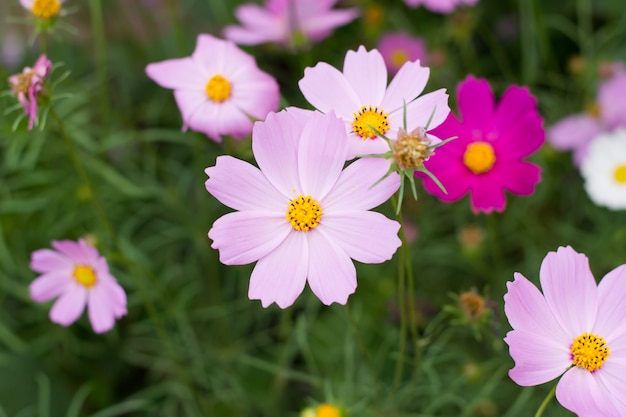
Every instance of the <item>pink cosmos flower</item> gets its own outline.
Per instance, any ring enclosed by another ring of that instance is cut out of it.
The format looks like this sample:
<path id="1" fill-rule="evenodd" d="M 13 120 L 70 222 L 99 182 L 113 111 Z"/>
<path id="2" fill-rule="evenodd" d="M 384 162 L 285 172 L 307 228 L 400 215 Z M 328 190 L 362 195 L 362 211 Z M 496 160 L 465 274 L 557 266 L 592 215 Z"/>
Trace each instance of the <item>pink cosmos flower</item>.
<path id="1" fill-rule="evenodd" d="M 219 250 L 220 261 L 228 266 L 257 262 L 251 276 L 248 295 L 250 299 L 260 299 L 264 308 L 275 302 L 283 309 L 292 304 L 308 282 L 314 294 L 326 305 L 336 302 L 344 304 L 356 288 L 356 270 L 351 258 L 364 263 L 380 263 L 390 259 L 401 243 L 397 236 L 399 224 L 370 209 L 386 201 L 399 187 L 399 177 L 395 172 L 376 185 L 371 186 L 387 172 L 388 163 L 381 159 L 369 158 L 358 160 L 343 170 L 347 141 L 344 123 L 332 113 L 325 114 L 292 108 L 276 114 L 270 113 L 265 121 L 254 124 L 252 139 L 253 152 L 260 169 L 229 156 L 218 156 L 215 166 L 207 168 L 206 189 L 224 204 L 238 211 L 227 214 L 216 220 L 208 235 L 213 241 L 212 248 Z"/>
<path id="2" fill-rule="evenodd" d="M 549 252 L 541 264 L 540 277 L 543 294 L 523 275 L 516 273 L 514 281 L 507 283 L 508 292 L 504 297 L 506 314 L 513 329 L 504 339 L 516 366 L 509 371 L 509 375 L 518 385 L 529 386 L 542 384 L 561 376 L 556 388 L 556 398 L 562 406 L 582 417 L 600 416 L 605 417 L 620 417 L 626 415 L 626 302 L 626 265 L 620 266 L 610 272 L 597 284 L 590 270 L 587 257 L 574 251 L 571 247 L 561 247 L 555 252 Z"/>
<path id="3" fill-rule="evenodd" d="M 470 75 L 457 86 L 457 102 L 461 114 L 458 118 L 452 114 L 438 127 L 432 133 L 441 137 L 459 137 L 449 143 L 437 149 L 435 154 L 424 164 L 441 182 L 447 191 L 447 195 L 429 178 L 420 173 L 427 191 L 446 202 L 456 201 L 469 191 L 473 211 L 489 213 L 494 210 L 501 212 L 506 206 L 505 190 L 518 195 L 531 195 L 540 179 L 540 167 L 522 160 L 537 150 L 544 143 L 544 131 L 542 127 L 542 119 L 537 110 L 537 102 L 526 87 L 511 86 L 506 90 L 497 106 L 490 86 L 486 80 L 476 78 Z"/>
<path id="4" fill-rule="evenodd" d="M 431 11 L 439 13 L 450 13 L 459 6 L 464 5 L 475 5 L 479 0 L 404 0 L 408 6 L 413 7 L 423 6 Z"/>
<path id="5" fill-rule="evenodd" d="M 368 51 L 361 45 L 357 51 L 347 51 L 342 72 L 326 63 L 322 62 L 311 68 L 306 68 L 304 76 L 299 82 L 299 86 L 305 98 L 317 109 L 324 113 L 331 111 L 344 120 L 346 129 L 349 134 L 346 160 L 351 159 L 358 155 L 383 154 L 389 150 L 388 144 L 378 136 L 372 127 L 392 140 L 397 138 L 399 129 L 403 127 L 404 107 L 406 103 L 407 132 L 411 132 L 418 128 L 426 127 L 430 119 L 429 129 L 439 125 L 449 113 L 448 96 L 443 88 L 417 98 L 423 90 L 429 78 L 429 69 L 421 66 L 419 61 L 405 63 L 387 87 L 387 70 L 381 53 L 375 49 Z M 431 137 L 432 144 L 440 139 Z"/>
<path id="6" fill-rule="evenodd" d="M 20 0 L 20 4 L 26 9 L 30 11 L 34 16 L 43 19 L 51 19 L 56 17 L 60 13 L 62 5 L 66 0 Z"/>
<path id="7" fill-rule="evenodd" d="M 168 60 L 147 65 L 146 72 L 151 79 L 164 88 L 174 89 L 174 95 L 183 119 L 183 130 L 190 129 L 204 133 L 217 142 L 221 142 L 221 135 L 231 135 L 236 138 L 241 138 L 249 134 L 252 130 L 253 119 L 263 120 L 269 111 L 277 110 L 280 96 L 278 85 L 274 78 L 259 69 L 254 58 L 240 49 L 232 42 L 221 40 L 207 34 L 202 34 L 198 36 L 194 53 L 189 57 Z"/>
<path id="8" fill-rule="evenodd" d="M 37 100 L 39 96 L 44 90 L 43 84 L 50 72 L 52 64 L 45 54 L 39 57 L 33 68 L 27 67 L 19 74 L 12 75 L 8 79 L 12 91 L 24 108 L 24 114 L 29 117 L 29 131 L 33 128 L 37 118 L 38 108 Z"/>
<path id="9" fill-rule="evenodd" d="M 57 298 L 50 312 L 51 321 L 64 326 L 68 326 L 77 320 L 87 304 L 89 318 L 93 329 L 97 333 L 102 333 L 109 330 L 114 326 L 115 320 L 120 318 L 126 314 L 126 297 L 125 292 L 110 273 L 106 259 L 93 247 L 86 243 L 85 239 L 81 239 L 77 242 L 71 241 L 53 241 L 52 245 L 55 250 L 43 249 L 33 252 L 31 256 L 30 268 L 41 275 L 31 283 L 29 288 L 31 298 L 39 304 Z"/>
<path id="10" fill-rule="evenodd" d="M 383 35 L 379 40 L 377 47 L 381 54 L 388 70 L 392 74 L 397 73 L 406 62 L 419 61 L 422 63 L 427 63 L 427 53 L 425 41 L 419 37 L 415 37 L 403 32 L 394 32 Z"/>
<path id="11" fill-rule="evenodd" d="M 626 128 L 626 104 L 623 99 L 626 92 L 626 72 L 617 70 L 612 77 L 600 84 L 597 95 L 597 104 L 590 107 L 587 113 L 574 115 L 564 118 L 549 129 L 548 140 L 555 149 L 562 150 L 572 150 L 574 162 L 578 167 L 588 153 L 589 146 L 593 138 L 604 132 L 611 132 L 618 128 Z"/>
<path id="12" fill-rule="evenodd" d="M 338 0 L 265 0 L 265 8 L 254 4 L 245 4 L 238 7 L 234 13 L 243 26 L 230 25 L 225 28 L 223 33 L 225 38 L 239 44 L 248 45 L 255 45 L 268 42 L 278 43 L 287 46 L 294 46 L 307 41 L 319 41 L 330 35 L 335 28 L 347 24 L 358 16 L 359 12 L 356 8 L 339 10 L 332 9 Z"/>

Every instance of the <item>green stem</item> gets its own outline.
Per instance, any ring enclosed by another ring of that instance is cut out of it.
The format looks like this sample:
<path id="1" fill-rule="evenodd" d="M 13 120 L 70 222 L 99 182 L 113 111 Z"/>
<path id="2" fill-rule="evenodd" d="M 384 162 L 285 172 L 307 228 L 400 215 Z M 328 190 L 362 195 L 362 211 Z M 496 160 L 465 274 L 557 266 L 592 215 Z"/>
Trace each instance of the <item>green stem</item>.
<path id="1" fill-rule="evenodd" d="M 550 391 L 540 406 L 535 415 L 535 417 L 541 417 L 551 399 L 554 397 L 556 389 L 556 384 Z"/>
<path id="2" fill-rule="evenodd" d="M 415 366 L 419 364 L 420 355 L 419 342 L 419 332 L 417 320 L 415 300 L 414 296 L 415 292 L 414 278 L 411 257 L 409 251 L 409 245 L 407 241 L 405 228 L 403 218 L 400 212 L 398 216 L 398 220 L 401 226 L 399 234 L 402 244 L 402 250 L 404 251 L 405 271 L 406 275 L 408 296 L 407 302 L 407 306 L 409 322 L 409 329 L 411 333 L 415 350 Z"/>
<path id="3" fill-rule="evenodd" d="M 110 113 L 111 109 L 109 100 L 108 79 L 108 68 L 107 61 L 106 42 L 101 0 L 89 0 L 89 7 L 91 19 L 91 23 L 92 35 L 95 43 L 96 63 L 96 68 L 100 92 L 99 98 L 100 100 L 100 109 L 104 122 L 108 123 L 110 119 Z"/>
<path id="4" fill-rule="evenodd" d="M 404 365 L 404 360 L 406 352 L 407 326 L 407 309 L 405 303 L 406 299 L 405 288 L 406 287 L 405 280 L 406 251 L 404 250 L 406 246 L 406 238 L 403 239 L 403 232 L 401 232 L 401 236 L 402 246 L 399 251 L 398 272 L 398 307 L 400 315 L 400 335 L 398 351 L 398 359 L 396 366 L 394 380 L 394 394 L 399 387 L 402 377 Z M 395 194 L 392 198 L 392 203 L 396 209 L 398 219 L 401 219 L 401 212 L 398 208 L 402 201 L 397 201 Z M 404 229 L 401 222 L 401 226 L 400 230 Z"/>

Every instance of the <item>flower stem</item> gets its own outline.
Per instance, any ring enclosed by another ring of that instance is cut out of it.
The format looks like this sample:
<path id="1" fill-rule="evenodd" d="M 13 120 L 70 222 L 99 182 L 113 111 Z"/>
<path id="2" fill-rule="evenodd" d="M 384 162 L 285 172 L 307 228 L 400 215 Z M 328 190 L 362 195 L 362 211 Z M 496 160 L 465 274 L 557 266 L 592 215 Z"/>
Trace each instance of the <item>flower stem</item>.
<path id="1" fill-rule="evenodd" d="M 535 415 L 535 417 L 541 417 L 551 399 L 554 397 L 556 389 L 556 385 L 554 385 L 554 386 L 550 391 L 540 406 Z"/>

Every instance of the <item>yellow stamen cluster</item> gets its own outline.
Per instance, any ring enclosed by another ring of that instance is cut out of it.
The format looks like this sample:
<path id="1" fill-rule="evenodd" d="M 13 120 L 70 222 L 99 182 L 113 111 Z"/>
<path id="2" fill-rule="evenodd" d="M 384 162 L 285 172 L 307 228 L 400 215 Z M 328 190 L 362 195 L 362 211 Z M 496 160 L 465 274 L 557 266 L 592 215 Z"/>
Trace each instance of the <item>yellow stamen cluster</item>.
<path id="1" fill-rule="evenodd" d="M 94 270 L 90 267 L 86 265 L 76 265 L 73 272 L 73 276 L 78 283 L 88 288 L 92 287 L 97 281 L 97 277 Z"/>
<path id="2" fill-rule="evenodd" d="M 57 16 L 61 8 L 61 4 L 59 0 L 34 0 L 31 10 L 32 14 L 37 17 L 44 19 L 49 19 Z"/>
<path id="3" fill-rule="evenodd" d="M 226 100 L 230 97 L 232 87 L 230 82 L 225 78 L 221 75 L 217 74 L 210 79 L 206 85 L 205 91 L 209 99 L 213 101 L 218 103 L 222 102 Z"/>
<path id="4" fill-rule="evenodd" d="M 11 87 L 14 93 L 22 93 L 27 94 L 30 87 L 31 82 L 34 72 L 30 71 L 26 71 L 22 73 L 15 75 L 15 78 L 11 77 L 11 78 L 16 80 L 16 82 L 11 82 Z"/>
<path id="5" fill-rule="evenodd" d="M 570 348 L 571 357 L 573 365 L 586 369 L 591 372 L 593 372 L 602 367 L 606 359 L 610 354 L 609 348 L 606 344 L 606 340 L 600 336 L 586 332 L 576 338 L 573 342 Z"/>
<path id="6" fill-rule="evenodd" d="M 484 314 L 486 310 L 486 303 L 485 299 L 474 290 L 466 292 L 459 295 L 458 302 L 464 313 L 467 319 L 472 321 L 476 321 L 480 319 Z"/>
<path id="7" fill-rule="evenodd" d="M 318 226 L 319 223 L 322 216 L 322 209 L 319 203 L 310 196 L 299 195 L 299 196 L 290 201 L 286 215 L 286 219 L 296 231 L 308 231 Z"/>
<path id="8" fill-rule="evenodd" d="M 399 49 L 392 51 L 390 58 L 391 58 L 391 62 L 398 67 L 402 66 L 405 62 L 407 62 L 409 58 L 408 54 L 405 50 Z"/>
<path id="9" fill-rule="evenodd" d="M 382 134 L 386 133 L 390 126 L 388 120 L 389 114 L 383 110 L 378 108 L 378 106 L 362 106 L 358 113 L 357 112 L 353 113 L 354 119 L 352 126 L 354 132 L 364 139 L 376 138 L 377 134 L 374 129 L 375 129 Z M 374 128 L 373 130 L 370 126 Z"/>
<path id="10" fill-rule="evenodd" d="M 400 169 L 415 169 L 421 166 L 432 154 L 429 148 L 430 141 L 426 138 L 426 134 L 424 128 L 418 128 L 409 134 L 401 128 L 398 132 L 398 136 L 396 141 L 393 146 L 393 156 Z"/>
<path id="11" fill-rule="evenodd" d="M 622 164 L 617 167 L 614 172 L 614 177 L 615 181 L 621 185 L 626 185 L 626 164 Z"/>
<path id="12" fill-rule="evenodd" d="M 322 404 L 317 407 L 316 412 L 316 417 L 341 417 L 341 413 L 340 409 L 332 405 L 328 404 Z"/>
<path id="13" fill-rule="evenodd" d="M 466 167 L 474 173 L 477 174 L 482 174 L 491 170 L 496 160 L 495 154 L 492 146 L 486 142 L 473 142 L 467 146 L 463 157 L 463 161 Z"/>

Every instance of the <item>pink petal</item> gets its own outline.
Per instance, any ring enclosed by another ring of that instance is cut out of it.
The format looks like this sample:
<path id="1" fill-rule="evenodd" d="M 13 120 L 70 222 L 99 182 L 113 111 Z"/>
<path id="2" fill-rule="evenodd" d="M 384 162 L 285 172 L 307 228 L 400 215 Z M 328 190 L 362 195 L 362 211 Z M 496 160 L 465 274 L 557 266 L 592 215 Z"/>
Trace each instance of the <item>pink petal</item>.
<path id="1" fill-rule="evenodd" d="M 77 242 L 68 240 L 60 241 L 53 241 L 52 246 L 72 261 L 73 264 L 77 264 L 94 265 L 99 258 L 99 254 L 96 248 L 86 244 L 82 239 Z"/>
<path id="2" fill-rule="evenodd" d="M 236 43 L 246 45 L 254 45 L 267 42 L 286 42 L 288 38 L 287 28 L 285 23 L 281 22 L 277 17 L 270 13 L 260 6 L 252 4 L 246 4 L 238 7 L 235 13 L 237 18 L 243 25 L 243 27 L 232 25 L 226 27 L 223 32 L 225 38 Z"/>
<path id="3" fill-rule="evenodd" d="M 317 109 L 324 113 L 334 110 L 338 116 L 346 120 L 352 121 L 355 112 L 358 112 L 362 105 L 360 100 L 355 91 L 342 73 L 335 68 L 323 62 L 319 62 L 315 67 L 305 69 L 304 76 L 298 83 L 300 89 L 307 101 Z M 327 93 L 332 91 L 332 95 Z"/>
<path id="4" fill-rule="evenodd" d="M 624 320 L 626 317 L 626 285 L 626 265 L 621 265 L 605 275 L 598 286 L 598 311 L 595 325 L 593 331 L 609 341 L 625 335 L 626 331 L 624 324 Z"/>
<path id="5" fill-rule="evenodd" d="M 422 96 L 407 104 L 407 131 L 411 131 L 418 127 L 424 127 L 428 130 L 432 129 L 440 125 L 448 117 L 450 110 L 448 103 L 448 96 L 444 89 L 440 89 Z M 401 107 L 390 116 L 390 120 L 393 120 L 393 125 L 402 127 L 403 111 Z"/>
<path id="6" fill-rule="evenodd" d="M 296 299 L 304 289 L 309 261 L 309 249 L 307 239 L 308 232 L 294 232 L 288 235 L 282 243 L 266 256 L 259 260 L 251 274 L 248 295 L 250 299 L 260 299 L 263 307 L 267 307 L 274 302 L 283 309 L 293 304 Z"/>
<path id="7" fill-rule="evenodd" d="M 146 74 L 155 82 L 162 87 L 170 89 L 177 89 L 203 91 L 209 79 L 208 79 L 204 73 L 189 56 L 184 58 L 167 60 L 159 62 L 148 64 L 145 69 Z"/>
<path id="8" fill-rule="evenodd" d="M 286 220 L 287 202 L 283 212 L 244 211 L 229 213 L 216 220 L 208 234 L 209 238 L 213 240 L 212 248 L 219 250 L 220 262 L 229 265 L 237 265 L 248 264 L 266 256 L 285 240 L 293 228 Z"/>
<path id="9" fill-rule="evenodd" d="M 211 77 L 217 74 L 223 74 L 227 79 L 229 74 L 225 73 L 226 64 L 233 51 L 230 47 L 230 44 L 234 46 L 231 42 L 223 40 L 208 34 L 200 34 L 197 38 L 196 45 L 191 57 L 197 68 L 201 71 L 205 79 L 204 86 Z"/>
<path id="10" fill-rule="evenodd" d="M 548 306 L 561 326 L 567 333 L 575 337 L 591 329 L 596 319 L 597 305 L 597 289 L 595 280 L 589 268 L 588 258 L 583 254 L 578 253 L 569 247 L 558 247 L 557 252 L 549 252 L 543 260 L 540 271 L 540 281 Z"/>
<path id="11" fill-rule="evenodd" d="M 70 325 L 78 319 L 84 310 L 87 299 L 87 290 L 82 286 L 76 283 L 70 283 L 54 304 L 49 314 L 49 316 L 52 322 L 65 326 Z"/>
<path id="12" fill-rule="evenodd" d="M 524 330 L 513 330 L 507 334 L 504 340 L 509 346 L 509 352 L 515 363 L 515 367 L 509 371 L 509 375 L 513 381 L 522 386 L 530 386 L 542 384 L 556 378 L 565 372 L 571 364 L 569 346 L 562 344 L 548 336 Z"/>
<path id="13" fill-rule="evenodd" d="M 193 116 L 198 112 L 203 111 L 204 105 L 209 101 L 205 92 L 198 90 L 174 90 L 174 96 L 182 117 L 185 130 L 188 126 Z"/>
<path id="14" fill-rule="evenodd" d="M 359 102 L 364 105 L 369 106 L 369 105 L 376 106 L 382 102 L 385 92 L 387 83 L 387 70 L 383 59 L 378 50 L 374 49 L 368 52 L 364 46 L 360 46 L 357 51 L 348 51 L 345 57 L 343 71 L 344 76 L 358 96 Z M 335 94 L 334 90 L 326 90 L 331 91 Z M 352 110 L 357 111 L 358 109 Z"/>
<path id="15" fill-rule="evenodd" d="M 277 191 L 270 183 L 260 170 L 248 163 L 227 155 L 217 157 L 215 166 L 207 168 L 204 172 L 210 177 L 205 183 L 206 189 L 223 204 L 236 210 L 264 210 L 276 212 L 286 212 L 287 205 L 289 200 Z"/>
<path id="16" fill-rule="evenodd" d="M 523 158 L 529 156 L 542 146 L 545 141 L 545 133 L 542 124 L 542 120 L 537 111 L 528 111 L 499 136 L 498 140 L 492 142 L 495 152 L 499 159 L 503 159 L 510 160 Z"/>
<path id="17" fill-rule="evenodd" d="M 587 115 L 574 115 L 561 120 L 550 128 L 548 132 L 548 140 L 553 147 L 558 150 L 574 150 L 574 160 L 578 167 L 586 155 L 589 143 L 603 130 L 599 120 Z"/>
<path id="18" fill-rule="evenodd" d="M 115 318 L 109 297 L 105 287 L 101 286 L 96 286 L 88 291 L 88 315 L 93 329 L 95 333 L 103 333 L 112 329 L 115 323 Z"/>
<path id="19" fill-rule="evenodd" d="M 352 163 L 342 171 L 335 185 L 328 195 L 320 201 L 325 213 L 331 214 L 357 210 L 368 210 L 377 206 L 388 200 L 394 192 L 398 190 L 400 181 L 397 173 L 393 173 L 384 180 L 373 186 L 378 181 L 386 174 L 389 168 L 389 162 L 379 158 L 362 158 Z"/>
<path id="20" fill-rule="evenodd" d="M 626 407 L 620 406 L 603 384 L 601 379 L 595 373 L 591 373 L 582 368 L 574 367 L 564 374 L 557 385 L 556 394 L 556 398 L 562 406 L 579 415 L 590 416 L 620 417 L 624 415 Z M 625 383 L 622 379 L 621 384 Z"/>
<path id="21" fill-rule="evenodd" d="M 494 95 L 488 82 L 483 79 L 477 79 L 471 75 L 457 86 L 457 94 L 459 111 L 462 116 L 463 124 L 469 129 L 485 129 L 491 125 L 494 111 Z"/>
<path id="22" fill-rule="evenodd" d="M 62 271 L 71 272 L 73 268 L 73 263 L 66 257 L 53 250 L 47 249 L 42 249 L 33 252 L 31 255 L 30 268 L 36 272 L 43 273 L 57 271 Z"/>
<path id="23" fill-rule="evenodd" d="M 119 285 L 115 279 L 111 279 L 106 283 L 105 287 L 108 297 L 111 309 L 115 318 L 118 319 L 127 314 L 127 299 L 126 294 L 122 287 Z"/>
<path id="24" fill-rule="evenodd" d="M 231 135 L 236 138 L 240 138 L 248 134 L 252 131 L 252 121 L 240 110 L 235 107 L 229 100 L 221 103 L 214 103 L 211 101 L 206 101 L 191 117 L 187 124 L 192 130 L 202 132 L 217 142 L 221 142 L 221 135 Z"/>
<path id="25" fill-rule="evenodd" d="M 331 11 L 327 11 L 322 14 L 314 16 L 310 16 L 305 20 L 302 21 L 301 28 L 302 31 L 307 34 L 308 38 L 314 41 L 318 41 L 323 39 L 330 35 L 335 28 L 346 24 L 355 19 L 359 13 L 358 9 L 355 8 L 351 9 L 347 9 Z"/>
<path id="26" fill-rule="evenodd" d="M 347 211 L 342 213 L 324 215 L 320 224 L 319 230 L 327 239 L 335 242 L 350 258 L 363 263 L 381 263 L 390 259 L 401 244 L 398 234 L 400 226 L 398 222 L 389 219 L 380 213 L 369 211 Z"/>
<path id="27" fill-rule="evenodd" d="M 53 299 L 65 292 L 68 285 L 71 284 L 71 278 L 66 271 L 60 270 L 52 271 L 40 276 L 29 285 L 29 290 L 30 296 L 35 302 L 42 303 Z"/>
<path id="28" fill-rule="evenodd" d="M 383 154 L 389 151 L 389 145 L 384 140 L 377 137 L 373 138 L 365 139 L 361 137 L 357 134 L 352 132 L 352 127 L 350 123 L 346 123 L 347 130 L 349 131 L 347 140 L 348 144 L 348 147 L 345 160 L 351 160 L 358 156 L 375 155 Z M 385 133 L 389 137 L 393 137 L 397 136 L 397 131 L 391 130 L 391 129 Z"/>
<path id="29" fill-rule="evenodd" d="M 422 92 L 428 81 L 430 70 L 428 67 L 422 67 L 419 61 L 414 62 L 408 62 L 403 65 L 392 80 L 387 89 L 381 104 L 382 108 L 389 112 L 398 109 L 402 109 L 404 103 L 408 104 L 414 100 Z"/>
<path id="30" fill-rule="evenodd" d="M 506 203 L 506 198 L 499 182 L 500 178 L 495 175 L 497 172 L 495 169 L 490 172 L 483 174 L 482 173 L 480 178 L 475 178 L 473 182 L 470 186 L 470 192 L 472 209 L 474 213 L 482 212 L 486 213 L 490 213 L 493 211 L 501 212 L 504 210 Z"/>
<path id="31" fill-rule="evenodd" d="M 347 150 L 348 140 L 343 121 L 335 116 L 333 110 L 327 114 L 314 113 L 302 132 L 298 154 L 298 168 L 302 193 L 313 196 L 317 200 L 323 199 L 335 184 L 343 168 Z"/>
<path id="32" fill-rule="evenodd" d="M 611 130 L 620 127 L 626 127 L 626 106 L 624 103 L 624 94 L 626 94 L 626 74 L 622 73 L 618 73 L 606 81 L 602 83 L 598 90 L 598 102 L 600 109 L 602 122 Z"/>
<path id="33" fill-rule="evenodd" d="M 446 192 L 442 191 L 434 181 L 424 173 L 418 172 L 415 175 L 422 179 L 425 188 L 428 193 L 436 196 L 443 201 L 450 202 L 455 201 L 461 198 L 469 191 L 474 175 L 469 173 L 463 162 L 456 157 L 450 155 L 443 150 L 451 145 L 450 143 L 436 150 L 434 155 L 429 158 L 424 165 L 442 184 L 445 188 Z"/>
<path id="34" fill-rule="evenodd" d="M 345 304 L 350 294 L 354 293 L 357 285 L 356 276 L 356 270 L 353 263 L 345 252 L 333 241 L 327 238 L 321 233 L 316 233 L 314 229 L 308 236 L 309 248 L 310 254 L 308 272 L 308 282 L 313 292 L 326 306 L 336 302 L 340 304 Z"/>
<path id="35" fill-rule="evenodd" d="M 493 126 L 495 131 L 500 132 L 504 132 L 516 123 L 519 119 L 523 117 L 529 112 L 536 113 L 537 105 L 537 101 L 532 95 L 527 87 L 523 87 L 512 85 L 506 89 L 501 98 L 497 109 L 493 117 Z"/>
<path id="36" fill-rule="evenodd" d="M 522 161 L 511 161 L 498 167 L 498 173 L 502 179 L 502 184 L 505 189 L 515 194 L 525 196 L 534 193 L 536 184 L 541 180 L 541 168 L 533 164 Z"/>
<path id="37" fill-rule="evenodd" d="M 233 89 L 232 98 L 233 103 L 248 115 L 260 120 L 264 120 L 269 112 L 277 110 L 279 106 L 280 94 L 278 85 L 274 78 L 263 72 L 257 69 L 248 75 L 246 80 L 233 80 L 234 85 Z"/>
<path id="38" fill-rule="evenodd" d="M 19 0 L 21 5 L 25 8 L 29 10 L 31 10 L 34 2 L 34 0 Z"/>

